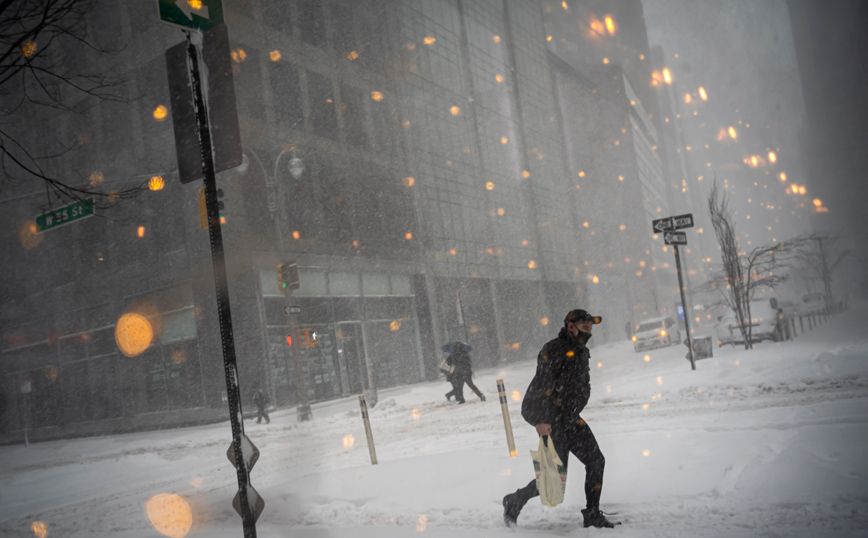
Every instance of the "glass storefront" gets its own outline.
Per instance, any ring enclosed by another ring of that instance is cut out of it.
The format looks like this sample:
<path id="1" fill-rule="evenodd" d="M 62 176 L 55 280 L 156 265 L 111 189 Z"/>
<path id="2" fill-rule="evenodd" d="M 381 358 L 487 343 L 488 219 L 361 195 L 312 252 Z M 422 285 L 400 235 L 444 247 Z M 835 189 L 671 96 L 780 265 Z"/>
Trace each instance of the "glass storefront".
<path id="1" fill-rule="evenodd" d="M 298 354 L 304 386 L 310 401 L 323 401 L 362 393 L 366 389 L 383 388 L 416 382 L 424 378 L 412 284 L 409 276 L 367 273 L 333 272 L 299 269 L 300 289 L 294 292 L 292 301 L 302 308 L 297 317 L 298 331 L 293 335 L 293 346 Z M 260 279 L 266 319 L 272 381 L 276 402 L 280 405 L 296 402 L 296 366 L 288 348 L 289 317 L 284 313 L 285 297 L 277 288 L 273 271 L 262 269 Z"/>

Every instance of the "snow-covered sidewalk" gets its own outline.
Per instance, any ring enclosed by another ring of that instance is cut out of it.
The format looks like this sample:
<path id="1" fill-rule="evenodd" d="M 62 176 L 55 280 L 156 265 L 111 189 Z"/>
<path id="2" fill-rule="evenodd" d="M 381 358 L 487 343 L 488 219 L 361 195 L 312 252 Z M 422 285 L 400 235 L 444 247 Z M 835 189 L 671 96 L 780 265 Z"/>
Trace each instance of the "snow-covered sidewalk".
<path id="1" fill-rule="evenodd" d="M 565 503 L 553 510 L 532 499 L 520 516 L 517 530 L 503 528 L 501 497 L 531 480 L 533 473 L 528 451 L 537 445 L 536 433 L 519 416 L 520 398 L 534 372 L 535 360 L 477 372 L 476 382 L 489 398 L 482 404 L 468 391 L 468 404 L 459 406 L 442 396 L 450 387 L 442 381 L 380 391 L 380 402 L 370 413 L 379 464 L 371 466 L 356 397 L 314 406 L 314 422 L 296 423 L 294 409 L 273 412 L 271 425 L 246 424 L 247 434 L 263 453 L 250 476 L 267 504 L 257 526 L 260 536 L 376 538 L 418 535 L 438 537 L 571 536 L 647 537 L 866 536 L 868 526 L 868 339 L 863 328 L 868 306 L 861 304 L 791 342 L 758 345 L 754 351 L 728 347 L 714 349 L 715 358 L 700 361 L 692 372 L 682 345 L 637 355 L 628 342 L 593 348 L 592 399 L 584 414 L 607 457 L 602 508 L 624 523 L 615 529 L 582 529 L 583 469 L 572 459 Z M 34 536 L 33 521 L 41 522 L 50 536 L 156 537 L 144 507 L 150 498 L 161 493 L 177 494 L 189 503 L 194 520 L 188 536 L 241 537 L 241 521 L 229 504 L 238 486 L 225 453 L 231 439 L 228 423 L 212 426 L 0 448 L 0 525 L 4 536 Z M 495 380 L 505 380 L 519 457 L 509 458 Z"/>

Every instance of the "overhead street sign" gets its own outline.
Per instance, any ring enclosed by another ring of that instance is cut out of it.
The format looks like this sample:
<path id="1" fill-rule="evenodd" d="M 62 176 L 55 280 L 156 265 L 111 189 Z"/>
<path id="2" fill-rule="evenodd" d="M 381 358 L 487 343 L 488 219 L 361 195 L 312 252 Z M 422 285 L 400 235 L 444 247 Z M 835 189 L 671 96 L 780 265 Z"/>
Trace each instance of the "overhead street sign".
<path id="1" fill-rule="evenodd" d="M 679 230 L 677 229 L 690 228 L 694 226 L 693 214 L 685 214 L 681 215 L 672 217 L 674 224 L 674 229 Z"/>
<path id="2" fill-rule="evenodd" d="M 687 241 L 686 232 L 666 232 L 664 235 L 664 240 L 665 244 L 670 245 L 686 245 Z"/>
<path id="3" fill-rule="evenodd" d="M 164 23 L 186 29 L 207 30 L 224 22 L 222 0 L 157 0 L 158 12 L 160 18 Z"/>
<path id="4" fill-rule="evenodd" d="M 673 229 L 672 218 L 668 217 L 667 218 L 652 220 L 652 228 L 655 234 L 664 231 Z"/>
<path id="5" fill-rule="evenodd" d="M 36 227 L 36 232 L 38 233 L 94 215 L 94 198 L 88 198 L 84 200 L 76 202 L 42 214 L 35 217 Z"/>

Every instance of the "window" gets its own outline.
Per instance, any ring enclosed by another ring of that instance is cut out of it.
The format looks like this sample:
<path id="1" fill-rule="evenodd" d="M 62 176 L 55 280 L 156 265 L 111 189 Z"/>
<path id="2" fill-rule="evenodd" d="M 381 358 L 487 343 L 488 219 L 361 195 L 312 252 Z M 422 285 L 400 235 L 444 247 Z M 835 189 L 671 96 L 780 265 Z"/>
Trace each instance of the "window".
<path id="1" fill-rule="evenodd" d="M 271 68 L 271 80 L 273 107 L 275 114 L 275 120 L 281 129 L 303 130 L 304 118 L 301 100 L 300 82 L 296 64 L 284 61 L 277 62 L 270 62 Z"/>
<path id="2" fill-rule="evenodd" d="M 331 79 L 312 71 L 307 71 L 308 92 L 311 110 L 311 121 L 315 134 L 337 141 L 338 135 L 336 113 L 332 83 Z"/>
<path id="3" fill-rule="evenodd" d="M 368 139 L 365 124 L 365 112 L 364 108 L 365 94 L 359 89 L 346 85 L 341 85 L 341 94 L 342 102 L 341 106 L 343 121 L 347 143 L 356 147 L 365 148 L 368 144 Z"/>
<path id="4" fill-rule="evenodd" d="M 322 48 L 326 45 L 325 24 L 321 2 L 321 0 L 300 0 L 298 3 L 298 21 L 301 28 L 301 36 L 303 41 L 309 45 Z"/>

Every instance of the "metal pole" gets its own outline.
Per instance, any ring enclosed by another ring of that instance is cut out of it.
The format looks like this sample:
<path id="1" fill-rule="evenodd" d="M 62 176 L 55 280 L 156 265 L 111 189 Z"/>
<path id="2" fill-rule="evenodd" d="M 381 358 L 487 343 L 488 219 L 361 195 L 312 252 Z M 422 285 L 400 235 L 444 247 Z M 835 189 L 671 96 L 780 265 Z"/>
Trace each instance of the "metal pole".
<path id="1" fill-rule="evenodd" d="M 208 219 L 208 227 L 214 273 L 216 295 L 229 409 L 243 527 L 245 538 L 256 538 L 255 518 L 249 501 L 248 488 L 250 481 L 247 461 L 242 451 L 242 438 L 244 432 L 241 399 L 228 292 L 228 285 L 218 205 L 215 171 L 213 159 L 210 133 L 201 84 L 199 68 L 199 54 L 191 39 L 191 34 L 187 32 L 188 65 L 198 126 L 198 137 L 201 159 Z"/>
<path id="2" fill-rule="evenodd" d="M 693 346 L 693 340 L 690 331 L 689 316 L 686 310 L 685 291 L 683 281 L 682 270 L 678 245 L 673 245 L 676 262 L 676 266 L 681 300 L 684 313 L 685 327 L 687 335 L 690 362 L 692 370 L 696 370 Z"/>
<path id="3" fill-rule="evenodd" d="M 359 398 L 361 413 L 363 419 L 372 465 L 376 465 L 378 463 L 372 434 L 366 402 L 364 395 L 360 395 Z"/>
<path id="4" fill-rule="evenodd" d="M 509 414 L 503 379 L 497 379 L 497 388 L 499 396 L 507 439 L 508 446 L 510 457 L 516 457 L 517 453 L 515 446 L 513 432 L 511 424 L 511 419 Z"/>

